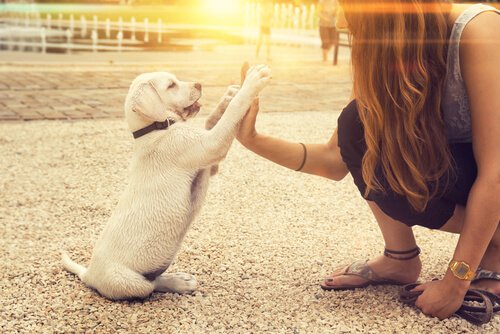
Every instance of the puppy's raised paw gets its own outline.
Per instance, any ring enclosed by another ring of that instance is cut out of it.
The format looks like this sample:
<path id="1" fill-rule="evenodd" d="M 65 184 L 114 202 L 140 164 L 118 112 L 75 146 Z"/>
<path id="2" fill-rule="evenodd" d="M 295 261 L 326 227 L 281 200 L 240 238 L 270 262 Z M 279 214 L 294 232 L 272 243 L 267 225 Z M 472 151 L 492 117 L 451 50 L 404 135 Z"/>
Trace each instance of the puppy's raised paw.
<path id="1" fill-rule="evenodd" d="M 272 76 L 270 68 L 266 65 L 255 65 L 250 68 L 247 72 L 245 80 L 242 85 L 241 91 L 242 89 L 249 93 L 252 97 L 257 96 L 262 89 L 270 82 Z"/>

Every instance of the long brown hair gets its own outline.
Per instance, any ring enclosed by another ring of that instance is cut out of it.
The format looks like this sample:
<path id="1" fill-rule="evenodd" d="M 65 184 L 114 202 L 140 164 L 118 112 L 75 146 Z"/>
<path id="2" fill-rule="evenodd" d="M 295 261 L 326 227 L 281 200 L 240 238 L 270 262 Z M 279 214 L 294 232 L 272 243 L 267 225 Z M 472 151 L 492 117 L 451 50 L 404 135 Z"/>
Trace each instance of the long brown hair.
<path id="1" fill-rule="evenodd" d="M 367 148 L 362 165 L 362 173 L 367 186 L 365 196 L 372 190 L 385 191 L 376 175 L 377 167 L 383 173 L 390 188 L 397 193 L 405 196 L 415 210 L 423 212 L 430 198 L 436 195 L 439 183 L 451 168 L 451 162 L 440 105 L 446 68 L 447 39 L 449 34 L 447 22 L 449 4 L 443 4 L 443 0 L 341 0 L 352 41 L 353 90 L 364 129 Z"/>

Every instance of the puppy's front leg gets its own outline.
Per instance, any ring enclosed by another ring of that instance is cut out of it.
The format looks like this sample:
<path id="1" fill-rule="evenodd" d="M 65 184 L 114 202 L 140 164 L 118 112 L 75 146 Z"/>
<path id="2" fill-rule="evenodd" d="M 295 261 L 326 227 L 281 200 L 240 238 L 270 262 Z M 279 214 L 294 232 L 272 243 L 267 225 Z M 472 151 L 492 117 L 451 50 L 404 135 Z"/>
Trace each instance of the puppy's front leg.
<path id="1" fill-rule="evenodd" d="M 271 76 L 270 69 L 265 65 L 259 65 L 251 68 L 248 72 L 246 79 L 241 88 L 232 100 L 224 113 L 212 130 L 207 133 L 206 147 L 209 151 L 221 153 L 220 151 L 233 139 L 238 124 L 249 109 L 254 99 L 265 86 L 269 83 Z"/>
<path id="2" fill-rule="evenodd" d="M 208 117 L 205 124 L 205 128 L 208 130 L 212 129 L 218 122 L 224 113 L 232 99 L 236 95 L 240 88 L 240 86 L 236 85 L 230 85 L 227 90 L 219 102 L 215 109 Z M 211 166 L 210 171 L 211 176 L 217 174 L 218 170 L 218 164 L 214 164 L 216 165 Z"/>
<path id="3" fill-rule="evenodd" d="M 191 145 L 192 149 L 182 152 L 178 159 L 191 168 L 194 162 L 199 168 L 205 168 L 217 163 L 224 158 L 235 135 L 238 124 L 250 108 L 251 104 L 260 91 L 270 82 L 271 74 L 269 68 L 265 65 L 260 65 L 251 68 L 242 87 L 230 103 L 220 119 L 212 129 L 201 133 Z"/>
<path id="4" fill-rule="evenodd" d="M 240 89 L 240 86 L 236 85 L 230 85 L 227 90 L 219 101 L 215 109 L 208 117 L 205 123 L 205 129 L 210 130 L 216 125 L 224 113 L 228 106 L 231 101 Z"/>

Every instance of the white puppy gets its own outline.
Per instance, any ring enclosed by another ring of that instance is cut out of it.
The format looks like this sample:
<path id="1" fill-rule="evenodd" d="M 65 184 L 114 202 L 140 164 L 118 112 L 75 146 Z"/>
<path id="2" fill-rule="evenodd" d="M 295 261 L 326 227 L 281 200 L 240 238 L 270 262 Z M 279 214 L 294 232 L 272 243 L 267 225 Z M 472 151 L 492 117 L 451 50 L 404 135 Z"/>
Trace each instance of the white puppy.
<path id="1" fill-rule="evenodd" d="M 191 223 L 200 209 L 206 194 L 211 167 L 224 158 L 234 138 L 238 123 L 246 113 L 254 99 L 270 80 L 270 70 L 266 65 L 251 67 L 241 89 L 230 88 L 206 123 L 209 130 L 196 128 L 183 121 L 197 113 L 201 107 L 197 102 L 201 95 L 201 85 L 197 83 L 180 82 L 174 75 L 164 72 L 148 73 L 138 76 L 132 83 L 125 104 L 125 115 L 130 129 L 136 138 L 130 172 L 129 182 L 117 205 L 95 246 L 88 269 L 74 262 L 63 252 L 62 260 L 65 269 L 78 275 L 81 280 L 107 298 L 114 299 L 145 298 L 154 291 L 184 293 L 191 292 L 196 289 L 196 280 L 191 275 L 182 273 L 164 273 L 172 262 Z"/>

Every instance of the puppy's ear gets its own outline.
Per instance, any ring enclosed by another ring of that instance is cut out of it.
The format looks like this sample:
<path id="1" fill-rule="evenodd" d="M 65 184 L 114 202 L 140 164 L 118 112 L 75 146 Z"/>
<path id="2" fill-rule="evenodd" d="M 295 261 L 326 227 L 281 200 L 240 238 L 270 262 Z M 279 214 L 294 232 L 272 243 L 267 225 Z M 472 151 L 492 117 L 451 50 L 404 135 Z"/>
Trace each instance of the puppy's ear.
<path id="1" fill-rule="evenodd" d="M 167 117 L 166 106 L 163 101 L 153 82 L 149 81 L 150 82 L 140 83 L 134 93 L 132 99 L 132 111 L 135 112 L 148 119 L 154 121 L 163 122 Z"/>

